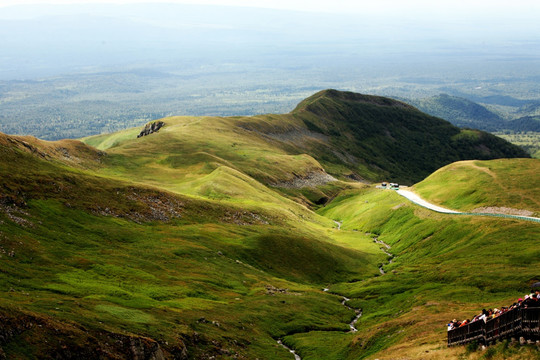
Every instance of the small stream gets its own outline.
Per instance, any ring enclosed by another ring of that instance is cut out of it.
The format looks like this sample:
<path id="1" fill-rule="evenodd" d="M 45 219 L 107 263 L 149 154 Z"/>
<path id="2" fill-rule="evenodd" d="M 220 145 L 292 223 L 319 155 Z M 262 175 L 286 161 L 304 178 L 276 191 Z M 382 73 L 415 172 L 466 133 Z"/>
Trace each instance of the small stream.
<path id="1" fill-rule="evenodd" d="M 362 310 L 360 309 L 353 308 L 347 304 L 351 299 L 339 294 L 334 294 L 342 297 L 341 304 L 348 309 L 354 311 L 356 315 L 349 324 L 350 329 L 349 333 L 354 333 L 358 331 L 356 324 L 359 320 L 362 315 Z M 381 246 L 381 250 L 390 258 L 387 265 L 393 263 L 394 255 L 389 252 L 391 246 L 380 240 L 379 240 L 377 236 L 373 237 L 373 241 Z M 278 339 L 277 343 L 284 348 L 294 355 L 294 360 L 302 360 L 300 356 L 294 350 L 283 343 L 282 339 Z M 341 230 L 342 222 L 334 221 L 337 226 L 337 230 Z M 385 273 L 383 268 L 384 264 L 378 268 L 383 276 Z M 328 293 L 330 289 L 326 287 L 321 290 Z"/>
<path id="2" fill-rule="evenodd" d="M 347 297 L 343 296 L 342 297 L 341 305 L 345 306 L 348 309 L 354 311 L 356 315 L 349 324 L 350 329 L 351 327 L 351 332 L 356 332 L 359 330 L 356 328 L 356 324 L 362 315 L 362 309 L 357 309 L 353 308 L 348 305 L 347 306 L 347 302 L 351 300 Z"/>
<path id="3" fill-rule="evenodd" d="M 349 325 L 351 330 L 350 331 L 350 332 L 354 332 L 353 333 L 358 331 L 357 327 L 356 329 L 356 324 L 358 320 L 359 320 L 362 315 L 362 311 L 358 309 L 359 310 L 354 310 L 358 313 L 357 314 L 354 319 L 353 319 Z"/>
<path id="4" fill-rule="evenodd" d="M 391 246 L 382 241 L 377 238 L 379 237 L 373 237 L 373 241 L 378 244 L 382 245 L 381 250 L 390 258 L 388 264 L 386 264 L 387 265 L 392 264 L 394 260 L 395 256 L 389 252 L 388 251 L 391 247 Z M 383 268 L 385 264 L 382 264 L 379 268 L 381 275 L 385 275 L 385 272 Z"/>
<path id="5" fill-rule="evenodd" d="M 284 344 L 283 343 L 281 339 L 279 339 L 278 338 L 277 343 L 294 355 L 294 359 L 297 360 L 301 360 L 301 357 L 297 354 L 296 354 L 295 350 L 294 350 L 290 348 Z"/>
<path id="6" fill-rule="evenodd" d="M 362 316 L 362 312 L 361 309 L 356 309 L 351 307 L 346 303 L 351 300 L 350 299 L 346 297 L 343 296 L 342 299 L 343 299 L 341 303 L 344 306 L 348 309 L 354 311 L 356 314 L 355 318 L 349 323 L 350 331 L 351 332 L 357 332 L 358 330 L 355 326 L 357 322 L 360 318 Z"/>
<path id="7" fill-rule="evenodd" d="M 338 295 L 342 297 L 342 299 L 341 304 L 348 309 L 354 311 L 356 315 L 353 320 L 349 323 L 350 330 L 349 333 L 354 333 L 358 331 L 357 327 L 356 329 L 356 324 L 362 315 L 362 310 L 353 308 L 346 303 L 351 300 L 350 299 L 344 296 Z M 295 351 L 295 350 L 289 347 L 283 343 L 282 339 L 277 339 L 277 343 L 284 348 L 294 355 L 294 359 L 297 360 L 301 360 L 301 358 Z M 323 291 L 328 292 L 329 290 L 328 288 L 324 288 Z"/>

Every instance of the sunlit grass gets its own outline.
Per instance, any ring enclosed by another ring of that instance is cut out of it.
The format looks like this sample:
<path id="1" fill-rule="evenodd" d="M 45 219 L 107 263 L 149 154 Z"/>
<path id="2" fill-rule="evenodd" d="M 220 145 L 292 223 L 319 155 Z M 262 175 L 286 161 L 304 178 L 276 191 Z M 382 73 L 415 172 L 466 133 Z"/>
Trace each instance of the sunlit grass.
<path id="1" fill-rule="evenodd" d="M 540 171 L 540 160 L 534 159 L 502 159 L 487 161 L 472 161 L 458 162 L 447 166 L 439 170 L 423 181 L 414 186 L 414 190 L 430 201 L 455 209 L 467 211 L 486 206 L 504 207 L 527 210 L 538 213 L 540 209 L 540 201 L 532 189 L 540 189 L 540 179 L 537 175 Z"/>

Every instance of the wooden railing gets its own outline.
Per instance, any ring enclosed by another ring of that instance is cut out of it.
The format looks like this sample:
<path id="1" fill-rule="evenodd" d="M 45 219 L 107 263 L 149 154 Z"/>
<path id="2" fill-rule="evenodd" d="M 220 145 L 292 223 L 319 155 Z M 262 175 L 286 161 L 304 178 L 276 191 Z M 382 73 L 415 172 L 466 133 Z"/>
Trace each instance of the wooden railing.
<path id="1" fill-rule="evenodd" d="M 448 346 L 461 345 L 475 341 L 480 344 L 488 345 L 499 340 L 513 337 L 518 338 L 522 337 L 528 340 L 540 340 L 540 307 L 533 307 L 529 308 L 519 308 L 511 310 L 485 322 L 481 320 L 473 322 L 461 327 L 448 331 Z"/>

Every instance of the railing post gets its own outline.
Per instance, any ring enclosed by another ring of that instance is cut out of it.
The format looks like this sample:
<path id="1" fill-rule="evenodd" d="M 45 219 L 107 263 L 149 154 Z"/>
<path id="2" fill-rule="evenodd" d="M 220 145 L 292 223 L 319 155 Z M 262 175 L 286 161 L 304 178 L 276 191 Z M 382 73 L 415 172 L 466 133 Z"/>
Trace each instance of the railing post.
<path id="1" fill-rule="evenodd" d="M 480 320 L 452 330 L 448 331 L 448 346 L 459 345 L 463 345 L 471 341 L 476 340 L 480 343 L 487 346 L 491 343 L 495 343 L 498 339 L 502 339 L 514 337 L 516 338 L 523 337 L 529 340 L 540 340 L 540 307 L 531 307 L 527 308 L 519 308 L 513 309 L 485 322 Z"/>

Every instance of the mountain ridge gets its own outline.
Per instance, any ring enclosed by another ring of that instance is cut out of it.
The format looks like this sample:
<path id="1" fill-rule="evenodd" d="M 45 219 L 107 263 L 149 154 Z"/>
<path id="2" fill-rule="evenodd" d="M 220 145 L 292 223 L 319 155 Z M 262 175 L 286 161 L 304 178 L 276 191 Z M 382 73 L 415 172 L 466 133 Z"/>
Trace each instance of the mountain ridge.
<path id="1" fill-rule="evenodd" d="M 202 122 L 208 128 L 208 135 L 219 130 L 222 142 L 219 154 L 212 154 L 228 161 L 238 158 L 237 140 L 243 139 L 246 147 L 249 141 L 259 144 L 273 153 L 296 156 L 303 154 L 312 158 L 331 175 L 340 178 L 353 178 L 374 181 L 390 178 L 398 182 L 411 184 L 420 180 L 438 168 L 454 161 L 472 159 L 490 159 L 500 157 L 530 157 L 525 151 L 493 135 L 477 130 L 462 130 L 441 119 L 430 116 L 405 103 L 387 98 L 339 91 L 331 89 L 319 92 L 299 103 L 297 107 L 288 114 L 271 114 L 246 117 L 176 117 L 161 119 L 170 128 L 152 136 L 171 137 L 170 141 L 178 141 L 181 137 L 172 134 L 173 128 L 190 136 L 182 138 L 182 144 L 196 150 L 197 142 L 211 144 L 203 135 Z M 98 146 L 117 134 L 90 137 L 83 140 Z M 267 176 L 256 171 L 257 165 L 249 168 L 244 166 L 243 171 L 260 180 Z M 268 164 L 266 173 L 272 175 L 280 170 Z M 267 179 L 265 184 L 291 180 L 290 177 L 282 179 Z M 119 144 L 113 151 L 121 151 L 119 147 L 127 146 L 128 139 L 124 139 L 126 145 Z M 303 171 L 299 167 L 300 176 L 307 176 L 307 170 Z M 143 142 L 138 146 L 148 146 Z"/>

